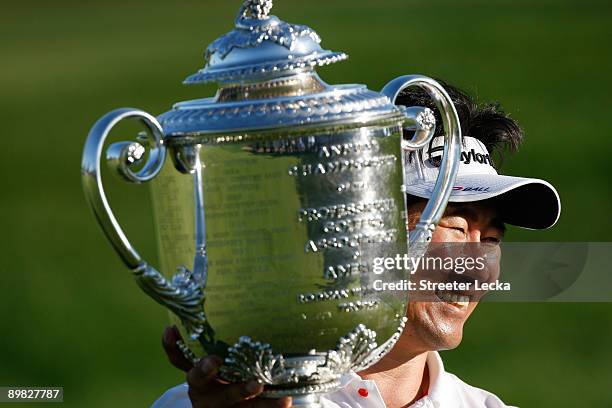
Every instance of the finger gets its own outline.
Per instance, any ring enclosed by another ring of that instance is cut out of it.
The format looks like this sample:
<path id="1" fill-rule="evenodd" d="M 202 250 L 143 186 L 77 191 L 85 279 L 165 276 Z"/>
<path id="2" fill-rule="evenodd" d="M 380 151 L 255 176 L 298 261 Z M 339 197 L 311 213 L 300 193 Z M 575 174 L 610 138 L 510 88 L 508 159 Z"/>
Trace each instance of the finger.
<path id="1" fill-rule="evenodd" d="M 216 376 L 222 361 L 219 357 L 210 355 L 201 359 L 198 364 L 189 370 L 187 374 L 187 383 L 192 391 L 199 393 L 205 390 L 207 386 Z"/>
<path id="2" fill-rule="evenodd" d="M 250 381 L 250 382 L 238 384 L 232 384 L 223 386 L 222 402 L 230 406 L 241 403 L 242 402 L 249 398 L 252 398 L 257 395 L 263 391 L 263 385 L 256 381 Z"/>
<path id="3" fill-rule="evenodd" d="M 204 406 L 219 407 L 233 407 L 245 401 L 250 398 L 251 399 L 263 391 L 263 385 L 254 380 L 247 383 L 231 384 L 222 384 L 215 381 L 210 383 L 205 387 L 200 388 L 200 392 L 190 387 L 189 394 L 192 403 L 194 407 Z"/>
<path id="4" fill-rule="evenodd" d="M 280 399 L 260 398 L 255 398 L 248 400 L 236 405 L 236 407 L 243 408 L 288 408 L 292 406 L 292 401 L 291 397 L 285 397 Z"/>
<path id="5" fill-rule="evenodd" d="M 175 367 L 186 372 L 190 370 L 193 366 L 193 365 L 184 355 L 175 342 L 182 339 L 176 326 L 172 327 L 167 327 L 164 331 L 162 338 L 162 345 L 169 361 Z"/>

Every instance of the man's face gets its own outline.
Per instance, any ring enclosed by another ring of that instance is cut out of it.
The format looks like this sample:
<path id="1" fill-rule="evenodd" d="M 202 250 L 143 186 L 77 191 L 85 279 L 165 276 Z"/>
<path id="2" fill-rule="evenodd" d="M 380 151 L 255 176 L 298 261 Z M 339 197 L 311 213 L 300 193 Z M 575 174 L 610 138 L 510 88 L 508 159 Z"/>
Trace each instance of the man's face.
<path id="1" fill-rule="evenodd" d="M 500 250 L 499 245 L 504 233 L 504 225 L 499 219 L 494 206 L 488 201 L 469 203 L 449 203 L 445 213 L 433 234 L 431 250 L 436 252 L 435 256 L 449 257 L 458 257 L 457 250 L 463 251 L 462 255 L 467 255 L 475 258 L 487 254 L 486 268 L 478 272 L 468 271 L 458 277 L 465 281 L 495 281 L 499 275 Z M 432 301 L 410 301 L 407 308 L 408 321 L 404 334 L 410 337 L 411 346 L 424 351 L 450 349 L 457 347 L 462 339 L 463 325 L 475 308 L 482 294 L 471 291 L 436 291 L 430 293 L 428 299 L 436 299 Z M 425 206 L 425 201 L 420 201 L 409 207 L 409 229 L 414 228 Z M 457 280 L 458 275 L 452 271 L 441 274 L 429 273 L 429 280 L 446 281 Z M 418 279 L 420 271 L 412 279 Z M 450 245 L 440 245 L 446 242 Z"/>

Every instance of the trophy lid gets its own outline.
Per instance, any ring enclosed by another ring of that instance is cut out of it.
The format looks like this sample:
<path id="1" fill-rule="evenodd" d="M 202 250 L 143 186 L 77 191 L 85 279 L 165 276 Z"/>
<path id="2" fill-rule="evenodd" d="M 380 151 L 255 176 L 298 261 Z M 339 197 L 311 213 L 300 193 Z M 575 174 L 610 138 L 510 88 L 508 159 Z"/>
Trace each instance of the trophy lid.
<path id="1" fill-rule="evenodd" d="M 234 30 L 222 36 L 209 45 L 205 53 L 206 67 L 184 80 L 187 85 L 215 81 L 220 86 L 215 97 L 176 103 L 172 110 L 161 115 L 159 120 L 168 139 L 190 143 L 193 136 L 211 135 L 215 138 L 198 138 L 198 142 L 232 142 L 236 136 L 240 138 L 274 134 L 279 135 L 360 127 L 385 123 L 399 123 L 404 117 L 399 109 L 385 96 L 360 85 L 328 85 L 319 78 L 313 68 L 346 59 L 347 54 L 321 49 L 319 36 L 309 27 L 287 23 L 269 14 L 272 4 L 272 0 L 244 0 L 237 17 Z"/>
<path id="2" fill-rule="evenodd" d="M 287 23 L 269 14 L 272 7 L 272 0 L 245 0 L 236 18 L 234 30 L 218 38 L 207 47 L 205 55 L 206 66 L 185 80 L 186 85 L 214 81 L 222 83 L 233 82 L 243 83 L 266 77 L 278 77 L 299 69 L 325 65 L 346 59 L 347 55 L 342 52 L 334 52 L 322 49 L 320 45 L 321 39 L 315 31 L 306 26 Z"/>

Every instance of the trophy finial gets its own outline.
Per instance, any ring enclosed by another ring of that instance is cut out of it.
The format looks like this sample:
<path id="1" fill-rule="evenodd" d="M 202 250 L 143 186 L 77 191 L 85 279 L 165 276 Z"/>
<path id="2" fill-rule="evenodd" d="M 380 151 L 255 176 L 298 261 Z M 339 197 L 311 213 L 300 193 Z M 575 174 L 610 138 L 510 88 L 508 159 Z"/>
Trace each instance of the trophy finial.
<path id="1" fill-rule="evenodd" d="M 239 13 L 239 18 L 247 18 L 252 19 L 263 20 L 268 19 L 269 13 L 273 6 L 272 0 L 245 0 L 243 4 Z"/>
<path id="2" fill-rule="evenodd" d="M 315 31 L 306 26 L 288 23 L 269 13 L 273 6 L 273 0 L 244 0 L 235 19 L 234 29 L 218 38 L 207 47 L 205 54 L 205 67 L 195 74 L 188 77 L 184 83 L 197 83 L 216 81 L 221 83 L 242 82 L 247 78 L 251 81 L 260 78 L 274 76 L 285 76 L 289 73 L 329 64 L 346 59 L 346 54 L 322 49 L 320 45 L 321 40 Z"/>

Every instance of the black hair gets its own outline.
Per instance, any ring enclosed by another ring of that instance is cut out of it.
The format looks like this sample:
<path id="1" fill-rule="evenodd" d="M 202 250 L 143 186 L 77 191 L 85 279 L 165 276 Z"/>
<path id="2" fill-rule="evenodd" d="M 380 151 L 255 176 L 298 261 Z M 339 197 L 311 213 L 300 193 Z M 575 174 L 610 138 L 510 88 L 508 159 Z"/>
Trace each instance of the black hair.
<path id="1" fill-rule="evenodd" d="M 443 87 L 449 95 L 454 104 L 457 111 L 463 135 L 471 136 L 481 141 L 492 156 L 499 158 L 500 165 L 503 158 L 504 151 L 516 152 L 524 140 L 523 132 L 518 123 L 503 110 L 499 102 L 480 104 L 466 92 L 441 80 L 437 80 Z M 427 107 L 433 110 L 436 118 L 436 131 L 435 136 L 443 135 L 444 131 L 440 114 L 428 93 L 416 87 L 412 87 L 401 92 L 396 100 L 397 105 Z M 411 135 L 404 135 L 410 138 Z"/>

